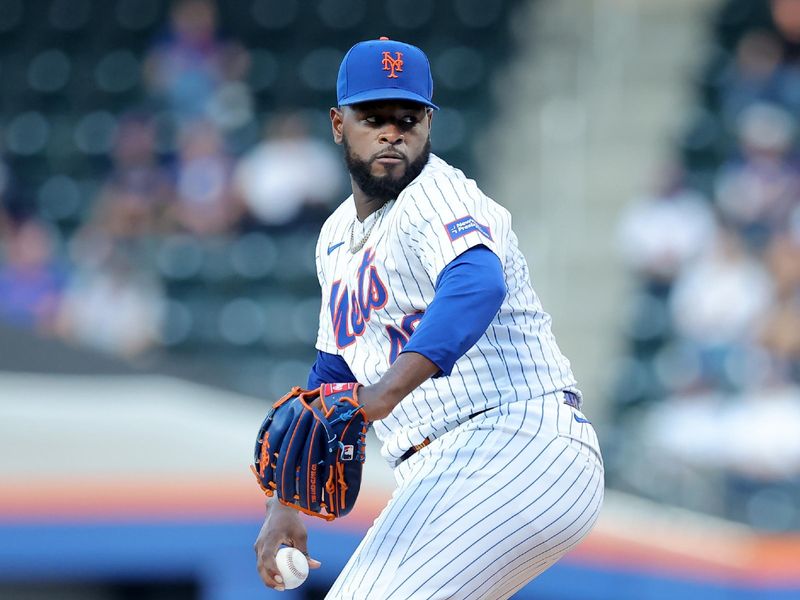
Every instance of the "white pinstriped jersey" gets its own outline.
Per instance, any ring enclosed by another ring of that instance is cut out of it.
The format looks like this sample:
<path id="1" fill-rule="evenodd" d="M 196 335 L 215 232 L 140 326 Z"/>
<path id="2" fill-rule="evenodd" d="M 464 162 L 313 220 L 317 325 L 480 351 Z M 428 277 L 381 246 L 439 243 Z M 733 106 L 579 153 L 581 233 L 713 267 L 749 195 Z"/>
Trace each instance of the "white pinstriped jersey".
<path id="1" fill-rule="evenodd" d="M 358 223 L 352 195 L 325 222 L 318 240 L 316 258 L 322 297 L 317 349 L 342 356 L 360 383 L 376 384 L 408 340 L 433 297 L 438 276 L 447 264 L 470 247 L 484 245 L 497 254 L 503 266 L 507 293 L 500 310 L 483 336 L 456 363 L 450 376 L 427 380 L 394 408 L 390 415 L 373 426 L 383 445 L 382 454 L 392 465 L 411 446 L 450 430 L 477 412 L 506 403 L 528 400 L 561 390 L 577 392 L 569 361 L 562 355 L 551 332 L 550 321 L 531 285 L 527 265 L 518 247 L 509 212 L 482 193 L 474 181 L 433 154 L 421 174 L 381 211 Z M 373 227 L 363 248 L 354 253 L 350 250 L 352 238 L 357 243 L 368 228 Z M 469 319 L 469 315 L 453 315 L 453 320 Z"/>

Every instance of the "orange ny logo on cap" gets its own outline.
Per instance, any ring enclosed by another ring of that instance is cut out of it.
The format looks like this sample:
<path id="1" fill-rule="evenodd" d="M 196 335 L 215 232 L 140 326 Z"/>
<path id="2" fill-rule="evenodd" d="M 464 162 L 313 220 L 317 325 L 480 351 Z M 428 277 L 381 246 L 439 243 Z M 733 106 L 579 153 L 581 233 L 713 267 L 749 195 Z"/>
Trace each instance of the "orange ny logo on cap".
<path id="1" fill-rule="evenodd" d="M 395 72 L 402 72 L 403 63 L 401 51 L 395 52 L 395 57 L 393 58 L 390 52 L 384 50 L 383 55 L 382 63 L 384 71 L 391 71 L 387 78 L 398 78 Z"/>

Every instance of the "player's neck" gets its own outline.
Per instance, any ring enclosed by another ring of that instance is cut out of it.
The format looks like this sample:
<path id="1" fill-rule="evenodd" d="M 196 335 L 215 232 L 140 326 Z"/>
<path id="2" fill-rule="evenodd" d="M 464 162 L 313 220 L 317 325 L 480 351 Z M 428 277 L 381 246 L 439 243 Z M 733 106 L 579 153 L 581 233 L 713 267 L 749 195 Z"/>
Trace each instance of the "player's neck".
<path id="1" fill-rule="evenodd" d="M 387 200 L 385 199 L 373 198 L 368 196 L 353 182 L 353 193 L 357 219 L 362 222 L 370 215 L 386 204 Z"/>

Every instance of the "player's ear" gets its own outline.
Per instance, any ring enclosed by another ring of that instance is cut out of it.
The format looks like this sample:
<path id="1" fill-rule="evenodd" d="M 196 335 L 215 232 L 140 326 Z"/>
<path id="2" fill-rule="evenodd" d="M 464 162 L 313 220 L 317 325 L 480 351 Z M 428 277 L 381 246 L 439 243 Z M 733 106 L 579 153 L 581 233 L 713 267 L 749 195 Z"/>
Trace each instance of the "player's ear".
<path id="1" fill-rule="evenodd" d="M 333 138 L 336 144 L 341 144 L 343 136 L 342 132 L 343 130 L 343 113 L 341 108 L 335 107 L 330 108 L 330 114 Z"/>
<path id="2" fill-rule="evenodd" d="M 427 107 L 426 112 L 428 119 L 428 127 L 430 133 L 433 118 L 435 110 L 431 109 L 432 108 L 428 108 Z"/>

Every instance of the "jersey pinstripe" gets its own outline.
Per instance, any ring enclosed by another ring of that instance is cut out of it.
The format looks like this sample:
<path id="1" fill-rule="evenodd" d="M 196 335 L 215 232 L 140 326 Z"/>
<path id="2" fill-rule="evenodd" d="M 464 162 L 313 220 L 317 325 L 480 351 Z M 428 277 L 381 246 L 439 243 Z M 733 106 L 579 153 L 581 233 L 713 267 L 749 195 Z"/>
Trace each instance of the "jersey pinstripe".
<path id="1" fill-rule="evenodd" d="M 603 468 L 594 430 L 578 410 L 565 404 L 561 392 L 526 401 L 506 404 L 475 417 L 441 436 L 394 469 L 398 487 L 325 598 L 333 600 L 497 600 L 508 598 L 579 543 L 595 523 L 603 500 Z"/>
<path id="2" fill-rule="evenodd" d="M 479 411 L 547 395 L 563 389 L 579 394 L 569 363 L 559 350 L 550 327 L 550 319 L 531 286 L 527 264 L 518 247 L 509 212 L 484 195 L 474 181 L 433 154 L 421 174 L 381 211 L 358 224 L 352 195 L 324 223 L 317 246 L 316 261 L 322 296 L 317 349 L 342 356 L 360 383 L 376 384 L 407 341 L 434 295 L 438 275 L 453 258 L 475 245 L 485 245 L 501 259 L 508 292 L 497 315 L 479 341 L 457 361 L 450 376 L 428 380 L 403 400 L 387 418 L 374 424 L 376 433 L 383 443 L 382 454 L 392 465 L 409 447 L 443 435 Z M 352 238 L 358 242 L 366 231 L 370 232 L 364 247 L 356 253 L 349 251 Z"/>
<path id="3" fill-rule="evenodd" d="M 500 309 L 480 340 L 456 362 L 450 375 L 426 381 L 395 407 L 390 416 L 374 424 L 385 457 L 393 466 L 398 488 L 326 596 L 336 600 L 501 600 L 509 597 L 579 543 L 595 523 L 603 498 L 603 467 L 595 431 L 577 407 L 580 396 L 569 364 L 554 341 L 548 317 L 531 286 L 527 264 L 518 247 L 508 212 L 483 194 L 471 179 L 433 155 L 421 174 L 394 200 L 359 224 L 352 196 L 325 222 L 317 247 L 317 267 L 323 297 L 317 346 L 322 351 L 342 356 L 360 383 L 375 384 L 403 348 L 434 297 L 436 280 L 447 264 L 471 247 L 485 245 L 501 259 L 507 292 Z M 400 463 L 397 458 L 427 437 L 434 441 Z M 350 247 L 367 237 L 362 249 L 351 253 Z M 453 319 L 468 319 L 470 315 L 453 315 Z"/>

